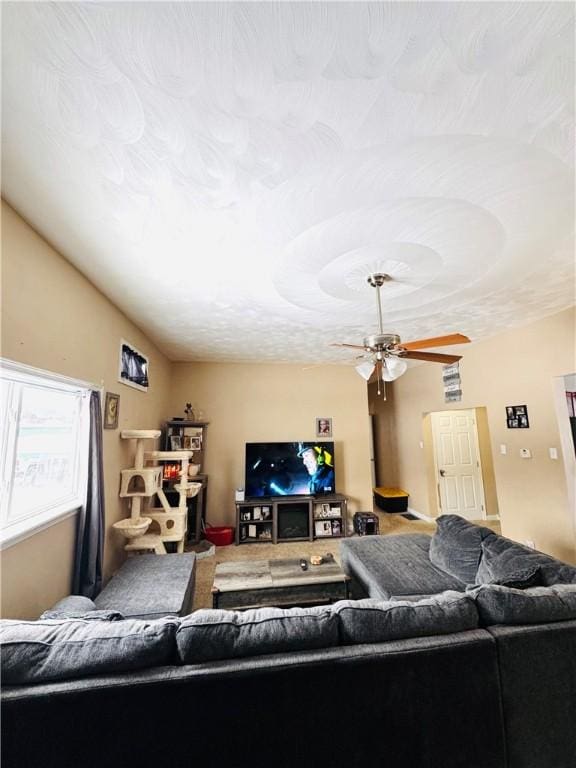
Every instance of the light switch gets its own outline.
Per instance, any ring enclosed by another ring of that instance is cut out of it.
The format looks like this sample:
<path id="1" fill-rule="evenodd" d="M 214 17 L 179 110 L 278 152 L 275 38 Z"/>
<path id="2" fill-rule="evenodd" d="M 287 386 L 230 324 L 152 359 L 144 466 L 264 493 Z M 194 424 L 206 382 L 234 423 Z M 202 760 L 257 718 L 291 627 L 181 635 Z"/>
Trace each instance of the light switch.
<path id="1" fill-rule="evenodd" d="M 507 448 L 506 444 L 500 444 L 500 454 L 502 455 L 506 455 L 507 453 Z"/>
<path id="2" fill-rule="evenodd" d="M 520 456 L 523 458 L 527 459 L 532 457 L 531 451 L 529 449 L 525 448 L 521 448 L 520 451 Z"/>
<path id="3" fill-rule="evenodd" d="M 420 449 L 423 449 L 424 448 L 424 444 L 423 441 L 420 441 L 419 444 Z"/>
<path id="4" fill-rule="evenodd" d="M 558 452 L 556 448 L 554 447 L 550 447 L 549 449 L 549 453 L 550 459 L 555 460 L 559 459 L 558 458 Z"/>

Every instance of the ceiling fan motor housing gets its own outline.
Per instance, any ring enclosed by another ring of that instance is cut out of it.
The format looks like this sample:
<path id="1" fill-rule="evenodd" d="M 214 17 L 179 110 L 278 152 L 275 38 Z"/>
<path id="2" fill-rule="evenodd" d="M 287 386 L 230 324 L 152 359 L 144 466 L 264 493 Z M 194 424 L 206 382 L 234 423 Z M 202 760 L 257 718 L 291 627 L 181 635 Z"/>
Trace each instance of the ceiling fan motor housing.
<path id="1" fill-rule="evenodd" d="M 363 341 L 365 348 L 372 350 L 383 352 L 387 351 L 390 348 L 400 344 L 400 336 L 393 334 L 376 334 L 365 337 Z"/>

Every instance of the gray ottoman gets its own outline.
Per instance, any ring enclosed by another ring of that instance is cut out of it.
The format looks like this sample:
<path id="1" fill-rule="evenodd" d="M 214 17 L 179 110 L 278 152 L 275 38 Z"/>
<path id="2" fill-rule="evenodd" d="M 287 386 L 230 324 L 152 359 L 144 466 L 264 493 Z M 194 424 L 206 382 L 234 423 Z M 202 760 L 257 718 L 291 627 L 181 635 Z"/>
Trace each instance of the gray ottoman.
<path id="1" fill-rule="evenodd" d="M 171 615 L 182 616 L 191 612 L 194 588 L 196 557 L 194 553 L 160 555 L 150 554 L 133 556 L 126 561 L 94 601 L 98 610 L 117 610 L 127 618 L 153 619 Z"/>

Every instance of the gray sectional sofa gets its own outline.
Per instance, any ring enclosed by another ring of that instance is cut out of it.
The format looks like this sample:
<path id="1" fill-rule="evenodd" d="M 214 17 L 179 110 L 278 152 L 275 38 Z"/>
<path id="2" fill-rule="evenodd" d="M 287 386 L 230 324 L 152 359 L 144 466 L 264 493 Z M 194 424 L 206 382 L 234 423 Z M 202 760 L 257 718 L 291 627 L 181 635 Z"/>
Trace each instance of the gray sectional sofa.
<path id="1" fill-rule="evenodd" d="M 7 768 L 30 766 L 194 766 L 230 768 L 237 766 L 411 768 L 575 768 L 576 759 L 576 569 L 518 545 L 451 515 L 440 519 L 436 536 L 367 537 L 342 541 L 342 563 L 366 597 L 313 608 L 252 610 L 243 612 L 203 610 L 181 617 L 126 619 L 116 609 L 77 604 L 74 618 L 50 617 L 33 622 L 3 622 L 2 758 Z"/>

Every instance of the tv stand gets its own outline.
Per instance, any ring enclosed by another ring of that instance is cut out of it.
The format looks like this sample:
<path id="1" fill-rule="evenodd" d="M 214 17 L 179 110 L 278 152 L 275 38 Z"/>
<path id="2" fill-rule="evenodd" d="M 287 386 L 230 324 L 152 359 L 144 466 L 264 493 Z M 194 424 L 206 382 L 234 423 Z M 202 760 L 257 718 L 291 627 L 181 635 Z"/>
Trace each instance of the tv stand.
<path id="1" fill-rule="evenodd" d="M 323 496 L 287 496 L 251 498 L 242 502 L 236 502 L 236 544 L 255 543 L 275 543 L 301 541 L 310 541 L 321 538 L 338 538 L 346 536 L 347 520 L 347 498 L 339 493 Z"/>

